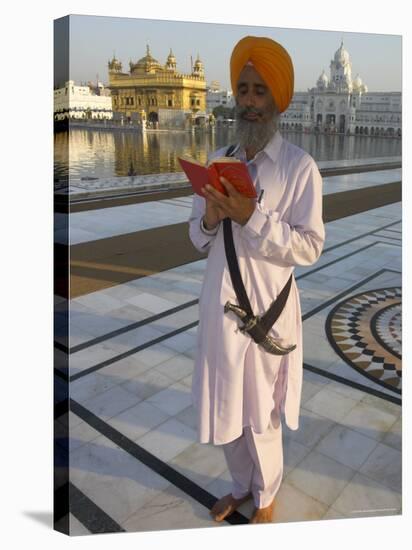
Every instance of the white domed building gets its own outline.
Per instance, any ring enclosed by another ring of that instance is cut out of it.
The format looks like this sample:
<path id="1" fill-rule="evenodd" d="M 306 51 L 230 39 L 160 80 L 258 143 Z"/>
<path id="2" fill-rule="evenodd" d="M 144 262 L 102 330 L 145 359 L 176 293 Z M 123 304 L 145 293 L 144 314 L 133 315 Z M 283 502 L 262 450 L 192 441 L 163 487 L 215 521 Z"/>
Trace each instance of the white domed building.
<path id="1" fill-rule="evenodd" d="M 318 89 L 320 89 L 324 90 L 328 88 L 329 84 L 329 79 L 326 74 L 324 68 L 323 71 L 317 81 L 317 85 Z"/>
<path id="2" fill-rule="evenodd" d="M 330 64 L 330 89 L 334 90 L 338 93 L 347 93 L 352 91 L 352 65 L 349 54 L 345 48 L 342 41 L 340 48 L 336 51 L 333 59 Z"/>
<path id="3" fill-rule="evenodd" d="M 324 69 L 317 80 L 315 87 L 310 89 L 306 92 L 295 92 L 289 107 L 280 117 L 280 129 L 284 131 L 313 131 L 325 133 L 334 133 L 364 135 L 378 135 L 394 137 L 401 137 L 402 122 L 401 92 L 369 92 L 367 86 L 362 80 L 359 74 L 352 78 L 352 65 L 349 53 L 345 48 L 342 40 L 341 44 L 330 63 L 330 73 L 329 78 Z"/>

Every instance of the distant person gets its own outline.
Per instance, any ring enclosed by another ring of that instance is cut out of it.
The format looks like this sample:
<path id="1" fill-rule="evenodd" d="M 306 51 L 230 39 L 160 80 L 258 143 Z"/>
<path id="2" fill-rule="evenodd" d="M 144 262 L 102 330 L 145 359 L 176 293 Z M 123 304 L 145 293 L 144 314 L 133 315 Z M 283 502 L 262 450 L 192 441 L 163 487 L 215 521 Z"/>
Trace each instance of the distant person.
<path id="1" fill-rule="evenodd" d="M 192 385 L 193 402 L 198 412 L 199 441 L 222 446 L 233 481 L 231 493 L 218 500 L 210 512 L 216 521 L 221 521 L 249 498 L 253 498 L 255 508 L 250 523 L 272 522 L 275 496 L 282 482 L 283 461 L 281 411 L 288 427 L 293 430 L 298 429 L 303 368 L 301 311 L 299 293 L 293 276 L 294 266 L 309 266 L 319 259 L 324 245 L 325 231 L 322 216 L 322 179 L 316 164 L 309 154 L 282 138 L 278 130 L 279 116 L 289 105 L 293 94 L 294 72 L 290 56 L 280 44 L 268 38 L 248 36 L 236 43 L 230 59 L 230 78 L 236 101 L 236 146 L 220 148 L 211 158 L 230 154 L 246 162 L 253 178 L 260 201 L 244 197 L 225 179 L 221 180 L 229 195 L 225 196 L 208 185 L 203 198 L 195 194 L 189 224 L 190 238 L 197 249 L 209 254 L 199 304 L 198 346 Z M 263 316 L 277 298 L 277 317 L 262 344 L 263 325 L 249 313 L 242 322 L 234 311 L 223 307 L 228 302 L 239 306 L 239 282 L 233 283 L 229 265 L 236 262 L 224 250 L 228 247 L 230 226 L 242 283 L 254 315 Z"/>

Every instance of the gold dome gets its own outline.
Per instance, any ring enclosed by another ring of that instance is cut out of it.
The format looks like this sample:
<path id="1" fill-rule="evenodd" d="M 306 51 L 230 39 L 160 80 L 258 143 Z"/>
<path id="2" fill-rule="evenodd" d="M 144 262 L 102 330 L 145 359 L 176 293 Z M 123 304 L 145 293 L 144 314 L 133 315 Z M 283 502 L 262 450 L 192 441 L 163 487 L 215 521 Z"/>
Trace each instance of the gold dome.
<path id="1" fill-rule="evenodd" d="M 162 70 L 163 68 L 159 62 L 151 55 L 149 45 L 147 45 L 147 51 L 146 56 L 140 59 L 135 63 L 130 62 L 130 68 L 131 72 L 139 71 L 137 72 L 145 71 L 147 72 L 155 70 Z"/>

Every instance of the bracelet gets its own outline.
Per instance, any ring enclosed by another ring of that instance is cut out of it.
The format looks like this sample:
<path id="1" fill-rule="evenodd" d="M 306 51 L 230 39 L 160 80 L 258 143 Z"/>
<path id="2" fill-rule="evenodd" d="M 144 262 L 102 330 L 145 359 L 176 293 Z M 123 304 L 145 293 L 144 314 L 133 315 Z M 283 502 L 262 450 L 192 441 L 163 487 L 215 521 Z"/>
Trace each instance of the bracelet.
<path id="1" fill-rule="evenodd" d="M 201 231 L 207 235 L 215 235 L 218 231 L 220 223 L 220 221 L 218 224 L 214 229 L 210 230 L 205 227 L 203 216 L 200 221 L 200 227 Z"/>

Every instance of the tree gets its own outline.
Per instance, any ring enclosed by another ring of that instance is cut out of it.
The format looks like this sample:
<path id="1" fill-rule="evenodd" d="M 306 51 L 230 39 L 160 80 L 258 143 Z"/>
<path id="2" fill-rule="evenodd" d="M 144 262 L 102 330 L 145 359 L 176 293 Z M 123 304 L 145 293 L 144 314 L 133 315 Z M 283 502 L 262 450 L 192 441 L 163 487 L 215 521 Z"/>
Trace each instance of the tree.
<path id="1" fill-rule="evenodd" d="M 213 115 L 214 115 L 216 119 L 222 117 L 220 118 L 229 119 L 227 118 L 232 119 L 234 118 L 234 108 L 229 108 L 222 105 L 219 105 L 213 109 Z"/>

